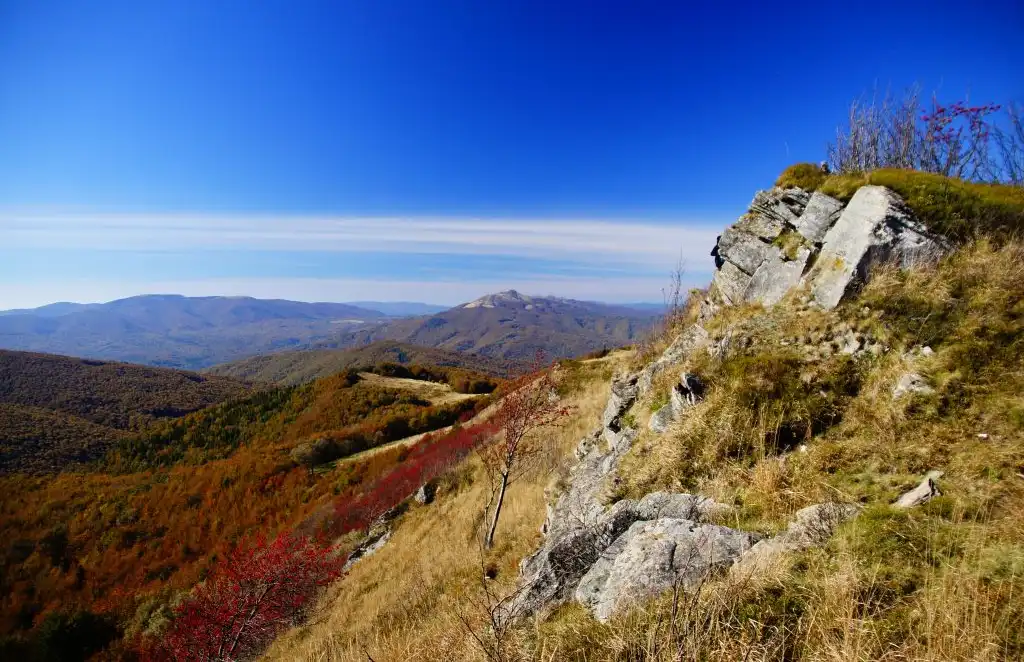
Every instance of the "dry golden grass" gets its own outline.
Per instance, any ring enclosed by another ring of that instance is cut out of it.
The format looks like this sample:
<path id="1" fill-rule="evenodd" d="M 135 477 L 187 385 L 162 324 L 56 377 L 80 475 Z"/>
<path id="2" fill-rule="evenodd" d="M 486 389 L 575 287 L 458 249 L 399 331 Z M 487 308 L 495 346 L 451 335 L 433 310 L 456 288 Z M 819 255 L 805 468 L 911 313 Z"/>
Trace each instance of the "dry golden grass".
<path id="1" fill-rule="evenodd" d="M 433 405 L 442 405 L 480 397 L 479 395 L 454 392 L 449 384 L 407 378 L 393 377 L 378 375 L 374 373 L 363 372 L 359 374 L 360 379 L 372 385 L 384 388 L 392 388 L 407 391 L 429 402 Z"/>
<path id="2" fill-rule="evenodd" d="M 859 299 L 828 314 L 791 304 L 766 311 L 753 307 L 731 309 L 708 326 L 711 334 L 751 338 L 724 361 L 701 355 L 658 376 L 651 393 L 627 414 L 644 430 L 619 470 L 625 486 L 615 496 L 639 496 L 656 488 L 699 492 L 735 507 L 725 524 L 772 534 L 785 526 L 798 508 L 830 499 L 864 505 L 859 518 L 844 525 L 826 547 L 780 557 L 770 570 L 753 577 L 732 573 L 710 578 L 696 593 L 659 597 L 601 624 L 579 605 L 565 605 L 539 620 L 522 623 L 508 635 L 504 660 L 647 661 L 713 660 L 930 661 L 1014 660 L 1024 656 L 1024 245 L 1010 240 L 998 246 L 981 240 L 962 249 L 936 268 L 878 274 Z M 400 522 L 391 541 L 334 587 L 316 621 L 279 639 L 267 657 L 292 660 L 486 660 L 459 615 L 483 633 L 482 614 L 475 608 L 484 567 L 496 570 L 495 591 L 512 590 L 519 561 L 536 547 L 545 510 L 545 487 L 563 477 L 573 445 L 596 426 L 607 394 L 610 367 L 637 364 L 636 356 L 623 352 L 596 363 L 568 363 L 578 414 L 551 438 L 551 470 L 512 487 L 494 550 L 482 555 L 477 541 L 487 483 L 475 460 L 461 468 L 459 486 L 428 507 L 413 508 Z M 696 371 L 709 383 L 708 395 L 665 435 L 649 434 L 645 424 L 683 368 Z M 892 347 L 877 357 L 808 359 L 792 349 L 799 341 L 828 342 L 849 328 Z M 903 351 L 921 344 L 931 344 L 935 355 L 914 363 L 936 392 L 893 400 L 892 386 L 909 365 Z M 888 505 L 931 469 L 943 469 L 942 496 L 913 511 L 898 511 Z"/>
<path id="3" fill-rule="evenodd" d="M 390 541 L 379 552 L 355 564 L 350 573 L 333 587 L 310 624 L 283 635 L 266 654 L 267 659 L 294 660 L 378 660 L 476 660 L 484 658 L 458 616 L 478 590 L 483 564 L 497 568 L 497 586 L 512 587 L 518 576 L 518 563 L 540 540 L 539 530 L 545 515 L 545 488 L 569 462 L 576 443 L 596 427 L 610 388 L 603 370 L 588 369 L 590 376 L 568 400 L 576 412 L 563 426 L 545 434 L 557 465 L 511 485 L 492 551 L 480 552 L 480 528 L 483 508 L 490 490 L 479 460 L 473 458 L 460 468 L 465 486 L 452 493 L 441 493 L 432 505 L 413 508 L 399 520 Z M 619 352 L 587 366 L 611 369 L 621 363 L 626 353 Z"/>

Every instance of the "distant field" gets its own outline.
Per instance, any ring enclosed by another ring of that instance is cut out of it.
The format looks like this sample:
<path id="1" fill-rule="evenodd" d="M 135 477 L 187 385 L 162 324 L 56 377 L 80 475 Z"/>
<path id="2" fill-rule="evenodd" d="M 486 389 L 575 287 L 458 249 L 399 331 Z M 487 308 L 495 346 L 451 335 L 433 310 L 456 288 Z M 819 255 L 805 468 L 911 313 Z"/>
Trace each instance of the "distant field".
<path id="1" fill-rule="evenodd" d="M 407 391 L 421 398 L 428 401 L 433 405 L 441 405 L 479 397 L 478 394 L 457 393 L 447 384 L 414 379 L 382 376 L 368 372 L 360 372 L 359 377 L 370 385 Z"/>

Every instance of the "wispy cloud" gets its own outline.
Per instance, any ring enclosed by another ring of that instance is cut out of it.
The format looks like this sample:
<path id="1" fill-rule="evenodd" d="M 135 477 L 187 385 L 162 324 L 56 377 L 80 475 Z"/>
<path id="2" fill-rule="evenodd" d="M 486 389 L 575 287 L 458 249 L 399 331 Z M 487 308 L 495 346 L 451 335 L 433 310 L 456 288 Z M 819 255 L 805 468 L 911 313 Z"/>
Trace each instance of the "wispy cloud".
<path id="1" fill-rule="evenodd" d="M 609 260 L 626 264 L 649 264 L 653 260 L 661 262 L 704 260 L 723 222 L 711 219 L 656 223 L 627 220 L 514 219 L 358 217 L 175 215 L 83 214 L 69 215 L 0 213 L 0 226 L 6 247 L 13 249 L 50 249 L 55 248 L 137 250 L 191 250 L 204 249 L 424 253 L 503 255 L 546 258 L 564 256 L 591 261 Z"/>
<path id="2" fill-rule="evenodd" d="M 0 308 L 28 307 L 59 300 L 94 302 L 148 293 L 177 293 L 189 295 L 243 295 L 304 300 L 416 300 L 453 305 L 493 291 L 515 288 L 531 294 L 546 294 L 605 301 L 658 300 L 670 272 L 681 259 L 693 284 L 705 283 L 710 265 L 708 253 L 723 222 L 684 220 L 660 223 L 629 220 L 452 218 L 448 217 L 356 217 L 187 214 L 63 214 L 0 212 Z"/>

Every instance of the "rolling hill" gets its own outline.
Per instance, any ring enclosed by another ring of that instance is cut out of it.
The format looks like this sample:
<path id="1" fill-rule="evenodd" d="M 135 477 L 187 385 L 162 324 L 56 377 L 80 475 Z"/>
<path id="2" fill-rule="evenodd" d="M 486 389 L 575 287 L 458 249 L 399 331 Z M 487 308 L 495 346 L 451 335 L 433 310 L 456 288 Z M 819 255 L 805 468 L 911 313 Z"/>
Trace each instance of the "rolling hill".
<path id="1" fill-rule="evenodd" d="M 104 362 L 53 355 L 0 350 L 0 472 L 12 470 L 48 471 L 97 458 L 131 429 L 138 429 L 159 419 L 176 418 L 245 393 L 250 389 L 247 385 L 231 378 L 136 365 Z"/>
<path id="2" fill-rule="evenodd" d="M 37 309 L 8 311 L 0 316 L 0 348 L 44 352 L 162 366 L 194 369 L 258 353 L 303 346 L 333 337 L 341 330 L 385 318 L 381 312 L 338 303 L 309 303 L 280 300 L 264 300 L 245 297 L 187 297 L 176 295 L 146 295 L 99 304 L 54 304 Z"/>
<path id="3" fill-rule="evenodd" d="M 252 381 L 289 385 L 299 384 L 336 373 L 349 368 L 358 368 L 386 363 L 430 365 L 434 366 L 463 368 L 494 376 L 506 376 L 513 365 L 509 362 L 478 355 L 420 346 L 395 341 L 383 340 L 362 346 L 345 349 L 328 349 L 297 351 L 288 351 L 251 357 L 207 368 L 204 373 Z"/>
<path id="4" fill-rule="evenodd" d="M 357 346 L 383 340 L 391 340 L 454 351 L 475 353 L 497 359 L 528 360 L 538 350 L 553 358 L 571 357 L 602 348 L 629 344 L 652 325 L 657 313 L 628 307 L 552 297 L 532 297 L 510 290 L 486 296 L 431 316 L 398 320 L 341 333 L 337 339 L 316 343 L 320 348 Z"/>

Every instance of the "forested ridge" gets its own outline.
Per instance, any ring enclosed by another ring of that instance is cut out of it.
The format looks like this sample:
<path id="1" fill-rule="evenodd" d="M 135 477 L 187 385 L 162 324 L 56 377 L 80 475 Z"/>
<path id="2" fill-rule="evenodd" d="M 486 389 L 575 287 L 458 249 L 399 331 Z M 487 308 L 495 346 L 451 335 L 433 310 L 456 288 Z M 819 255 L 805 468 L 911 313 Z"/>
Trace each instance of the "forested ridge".
<path id="1" fill-rule="evenodd" d="M 0 478 L 0 533 L 3 537 L 0 612 L 0 650 L 34 655 L 47 648 L 48 637 L 84 637 L 115 657 L 128 654 L 132 639 L 159 620 L 241 540 L 257 533 L 271 537 L 298 527 L 329 527 L 338 535 L 365 525 L 382 503 L 407 497 L 408 482 L 422 479 L 468 449 L 472 439 L 459 432 L 430 439 L 413 451 L 400 446 L 351 458 L 359 452 L 468 419 L 488 404 L 489 395 L 469 395 L 436 406 L 409 391 L 368 383 L 353 369 L 298 386 L 253 388 L 235 380 L 133 366 L 6 352 L 3 396 L 18 403 L 0 403 L 0 421 L 5 448 L 55 444 L 62 462 L 11 464 Z M 372 373 L 443 381 L 451 377 L 467 389 L 492 390 L 495 380 L 460 368 L 365 366 Z M 197 385 L 174 401 L 183 409 L 208 397 L 217 403 L 176 417 L 156 418 L 153 402 L 179 382 Z M 125 426 L 102 425 L 71 413 L 88 407 L 86 394 L 93 393 L 100 419 Z M 56 442 L 52 430 L 63 430 L 70 441 L 96 440 L 83 454 Z M 59 380 L 63 393 L 45 385 Z M 404 473 L 390 477 L 403 462 Z"/>

